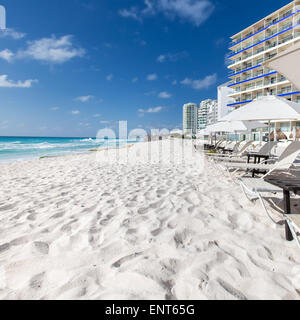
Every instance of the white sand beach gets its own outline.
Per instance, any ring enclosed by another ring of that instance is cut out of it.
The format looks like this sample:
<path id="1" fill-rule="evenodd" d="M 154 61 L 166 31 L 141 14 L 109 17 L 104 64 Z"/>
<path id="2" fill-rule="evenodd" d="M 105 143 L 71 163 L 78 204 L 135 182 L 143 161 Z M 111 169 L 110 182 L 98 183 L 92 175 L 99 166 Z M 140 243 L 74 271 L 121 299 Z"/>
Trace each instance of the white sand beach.
<path id="1" fill-rule="evenodd" d="M 0 299 L 300 299 L 300 251 L 294 242 L 285 241 L 284 226 L 275 227 L 265 214 L 259 203 L 253 204 L 246 199 L 237 185 L 206 161 L 202 153 L 194 151 L 190 142 L 178 140 L 137 144 L 129 148 L 15 163 L 0 164 L 1 179 L 0 196 Z"/>

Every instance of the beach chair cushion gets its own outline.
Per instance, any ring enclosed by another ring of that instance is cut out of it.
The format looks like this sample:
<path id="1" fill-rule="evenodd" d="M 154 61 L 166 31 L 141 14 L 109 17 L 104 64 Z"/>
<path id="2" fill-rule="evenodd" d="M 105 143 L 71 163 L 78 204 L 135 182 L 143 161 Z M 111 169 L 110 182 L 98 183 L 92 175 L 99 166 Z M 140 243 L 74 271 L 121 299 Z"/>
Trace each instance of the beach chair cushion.
<path id="1" fill-rule="evenodd" d="M 282 189 L 267 182 L 262 179 L 258 178 L 239 178 L 239 179 L 244 185 L 244 186 L 252 192 L 254 193 L 259 192 L 282 192 Z"/>

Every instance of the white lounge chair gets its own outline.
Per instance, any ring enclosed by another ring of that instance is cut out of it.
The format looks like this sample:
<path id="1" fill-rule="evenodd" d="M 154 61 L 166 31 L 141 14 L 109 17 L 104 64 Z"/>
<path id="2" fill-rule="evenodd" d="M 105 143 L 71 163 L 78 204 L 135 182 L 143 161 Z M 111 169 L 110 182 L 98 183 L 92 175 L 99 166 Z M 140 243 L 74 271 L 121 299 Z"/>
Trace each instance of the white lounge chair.
<path id="1" fill-rule="evenodd" d="M 282 192 L 282 189 L 271 184 L 265 181 L 261 178 L 250 178 L 243 177 L 239 178 L 241 188 L 243 192 L 248 199 L 248 200 L 253 201 L 259 199 L 262 206 L 265 212 L 270 219 L 276 224 L 280 223 L 279 222 L 274 220 L 268 211 L 265 205 L 262 195 L 262 193 L 273 193 Z"/>
<path id="2" fill-rule="evenodd" d="M 286 149 L 282 154 L 279 159 L 277 163 L 273 165 L 273 168 L 268 171 L 268 173 L 261 178 L 250 178 L 242 177 L 238 178 L 242 189 L 246 197 L 251 201 L 259 199 L 265 211 L 268 216 L 274 223 L 279 224 L 271 216 L 266 207 L 263 200 L 262 193 L 273 193 L 282 192 L 282 189 L 271 184 L 265 181 L 264 178 L 272 172 L 277 169 L 286 170 L 290 169 L 295 161 L 300 152 L 300 142 L 292 142 Z"/>
<path id="3" fill-rule="evenodd" d="M 245 153 L 246 149 L 250 146 L 246 146 L 248 147 L 240 154 L 236 155 L 227 155 L 227 157 L 214 157 L 213 159 L 216 161 L 226 161 L 231 162 L 246 163 L 247 159 L 247 158 L 243 157 L 245 156 Z M 251 152 L 253 154 L 268 155 L 269 149 L 270 148 L 271 152 L 275 146 L 276 148 L 277 142 L 273 142 L 269 145 L 271 146 L 268 146 L 268 144 L 261 145 L 261 147 Z"/>
<path id="4" fill-rule="evenodd" d="M 226 169 L 230 174 L 230 169 L 235 169 L 234 173 L 240 170 L 248 171 L 255 170 L 267 171 L 267 174 L 269 174 L 275 170 L 289 170 L 295 161 L 300 152 L 300 141 L 295 141 L 290 144 L 283 152 L 276 163 L 271 164 L 268 162 L 274 162 L 274 159 L 270 159 L 258 164 L 248 163 L 234 163 L 230 162 L 219 164 L 222 167 Z"/>
<path id="5" fill-rule="evenodd" d="M 207 155 L 214 158 L 214 157 L 219 158 L 217 157 L 224 158 L 234 157 L 237 156 L 242 155 L 245 150 L 249 147 L 250 147 L 253 142 L 254 141 L 243 141 L 245 142 L 241 142 L 234 152 L 231 154 L 213 154 L 207 153 Z"/>
<path id="6" fill-rule="evenodd" d="M 253 141 L 249 141 L 241 145 L 238 151 L 231 154 L 229 154 L 213 155 L 211 158 L 215 161 L 235 161 L 237 162 L 242 161 L 242 162 L 244 161 L 243 158 L 244 157 L 247 150 L 252 144 Z"/>

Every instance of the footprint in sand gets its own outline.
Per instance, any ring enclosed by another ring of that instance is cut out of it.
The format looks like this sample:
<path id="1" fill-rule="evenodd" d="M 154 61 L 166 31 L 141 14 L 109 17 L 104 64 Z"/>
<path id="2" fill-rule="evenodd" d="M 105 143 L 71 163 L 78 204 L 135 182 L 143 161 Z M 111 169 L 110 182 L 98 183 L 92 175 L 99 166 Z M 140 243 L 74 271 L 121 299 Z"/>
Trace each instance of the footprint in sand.
<path id="1" fill-rule="evenodd" d="M 136 253 L 129 255 L 122 258 L 118 260 L 114 263 L 112 265 L 113 268 L 120 268 L 122 264 L 123 264 L 141 255 L 143 253 Z"/>
<path id="2" fill-rule="evenodd" d="M 246 296 L 241 292 L 233 287 L 229 284 L 223 280 L 219 278 L 217 281 L 222 288 L 227 292 L 234 297 L 239 300 L 248 300 Z"/>
<path id="3" fill-rule="evenodd" d="M 49 253 L 49 245 L 47 243 L 43 242 L 39 242 L 41 241 L 37 242 L 34 242 L 33 246 L 33 250 L 37 253 L 41 254 L 46 255 Z"/>
<path id="4" fill-rule="evenodd" d="M 30 288 L 36 290 L 37 290 L 41 289 L 45 275 L 45 272 L 38 274 L 31 278 L 29 284 Z"/>
<path id="5" fill-rule="evenodd" d="M 5 244 L 0 245 L 0 255 L 3 251 L 4 252 L 10 249 L 10 244 L 9 243 L 5 243 Z"/>
<path id="6" fill-rule="evenodd" d="M 36 213 L 31 213 L 28 217 L 27 215 L 27 219 L 31 221 L 35 221 L 36 219 Z"/>
<path id="7" fill-rule="evenodd" d="M 66 214 L 64 213 L 66 212 L 62 211 L 60 212 L 59 212 L 50 217 L 52 219 L 57 219 L 62 217 Z"/>
<path id="8" fill-rule="evenodd" d="M 10 242 L 10 245 L 13 246 L 17 246 L 26 244 L 29 240 L 29 237 L 25 236 L 21 237 L 15 239 Z"/>
<path id="9" fill-rule="evenodd" d="M 0 207 L 0 211 L 5 211 L 14 209 L 16 205 L 16 203 L 8 205 L 5 205 Z"/>

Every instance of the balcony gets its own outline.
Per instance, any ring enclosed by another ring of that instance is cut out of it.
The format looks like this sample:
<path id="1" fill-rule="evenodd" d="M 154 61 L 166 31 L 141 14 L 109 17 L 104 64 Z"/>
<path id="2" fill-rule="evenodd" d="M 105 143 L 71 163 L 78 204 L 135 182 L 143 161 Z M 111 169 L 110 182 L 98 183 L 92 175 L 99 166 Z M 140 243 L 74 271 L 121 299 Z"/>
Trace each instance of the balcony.
<path id="1" fill-rule="evenodd" d="M 278 32 L 280 32 L 289 28 L 293 26 L 293 25 L 292 21 L 291 23 L 289 23 L 279 28 Z"/>
<path id="2" fill-rule="evenodd" d="M 293 39 L 294 37 L 292 34 L 288 36 L 279 40 L 278 45 L 285 43 Z"/>
<path id="3" fill-rule="evenodd" d="M 291 92 L 292 91 L 292 87 L 287 87 L 285 88 L 280 89 L 282 90 L 278 90 L 278 94 L 286 94 Z"/>
<path id="4" fill-rule="evenodd" d="M 293 14 L 293 10 L 290 10 L 284 14 L 279 17 L 280 18 L 277 17 L 267 22 L 266 20 L 264 27 L 263 25 L 258 28 L 252 32 L 250 32 L 246 35 L 243 37 L 241 36 L 231 42 L 229 45 L 231 47 L 237 44 L 238 43 L 243 41 L 254 35 L 259 32 L 269 28 L 271 26 L 273 26 L 289 18 L 289 17 L 294 15 L 298 13 L 300 9 L 300 6 L 296 6 L 296 10 Z"/>
<path id="5" fill-rule="evenodd" d="M 299 32 L 297 32 L 294 37 L 293 34 L 292 34 L 282 39 L 277 42 L 276 41 L 271 44 L 270 48 L 271 48 L 291 40 L 299 36 Z M 287 30 L 285 31 L 290 31 L 287 29 L 295 27 L 296 25 L 293 26 L 293 23 L 290 23 L 286 25 L 282 27 L 281 26 L 282 31 Z M 229 57 L 232 57 L 237 54 L 241 52 L 241 50 L 242 49 L 236 49 L 229 53 Z M 264 51 L 269 48 L 262 47 L 255 51 L 255 54 L 259 54 L 259 53 Z M 253 54 L 250 53 L 248 54 L 242 58 L 240 56 L 240 60 L 244 60 L 253 55 Z M 261 41 L 263 41 L 270 38 L 270 35 L 262 40 L 259 40 L 262 38 L 257 39 L 255 45 Z M 244 48 L 243 51 L 244 50 L 248 48 Z M 273 34 L 272 37 L 275 37 Z"/>
<path id="6" fill-rule="evenodd" d="M 233 94 L 242 93 L 240 92 L 244 93 L 248 91 L 257 89 L 269 86 L 273 86 L 288 80 L 283 76 L 278 79 L 277 78 L 267 81 L 269 80 L 260 81 L 250 84 L 249 84 L 244 87 L 240 87 L 232 89 L 234 90 Z"/>
<path id="7" fill-rule="evenodd" d="M 272 43 L 267 45 L 266 46 L 265 48 L 266 50 L 277 46 L 277 41 L 276 41 Z"/>
<path id="8" fill-rule="evenodd" d="M 267 61 L 271 59 L 277 55 L 277 53 L 273 53 L 275 54 L 268 55 L 265 57 L 265 61 Z"/>

